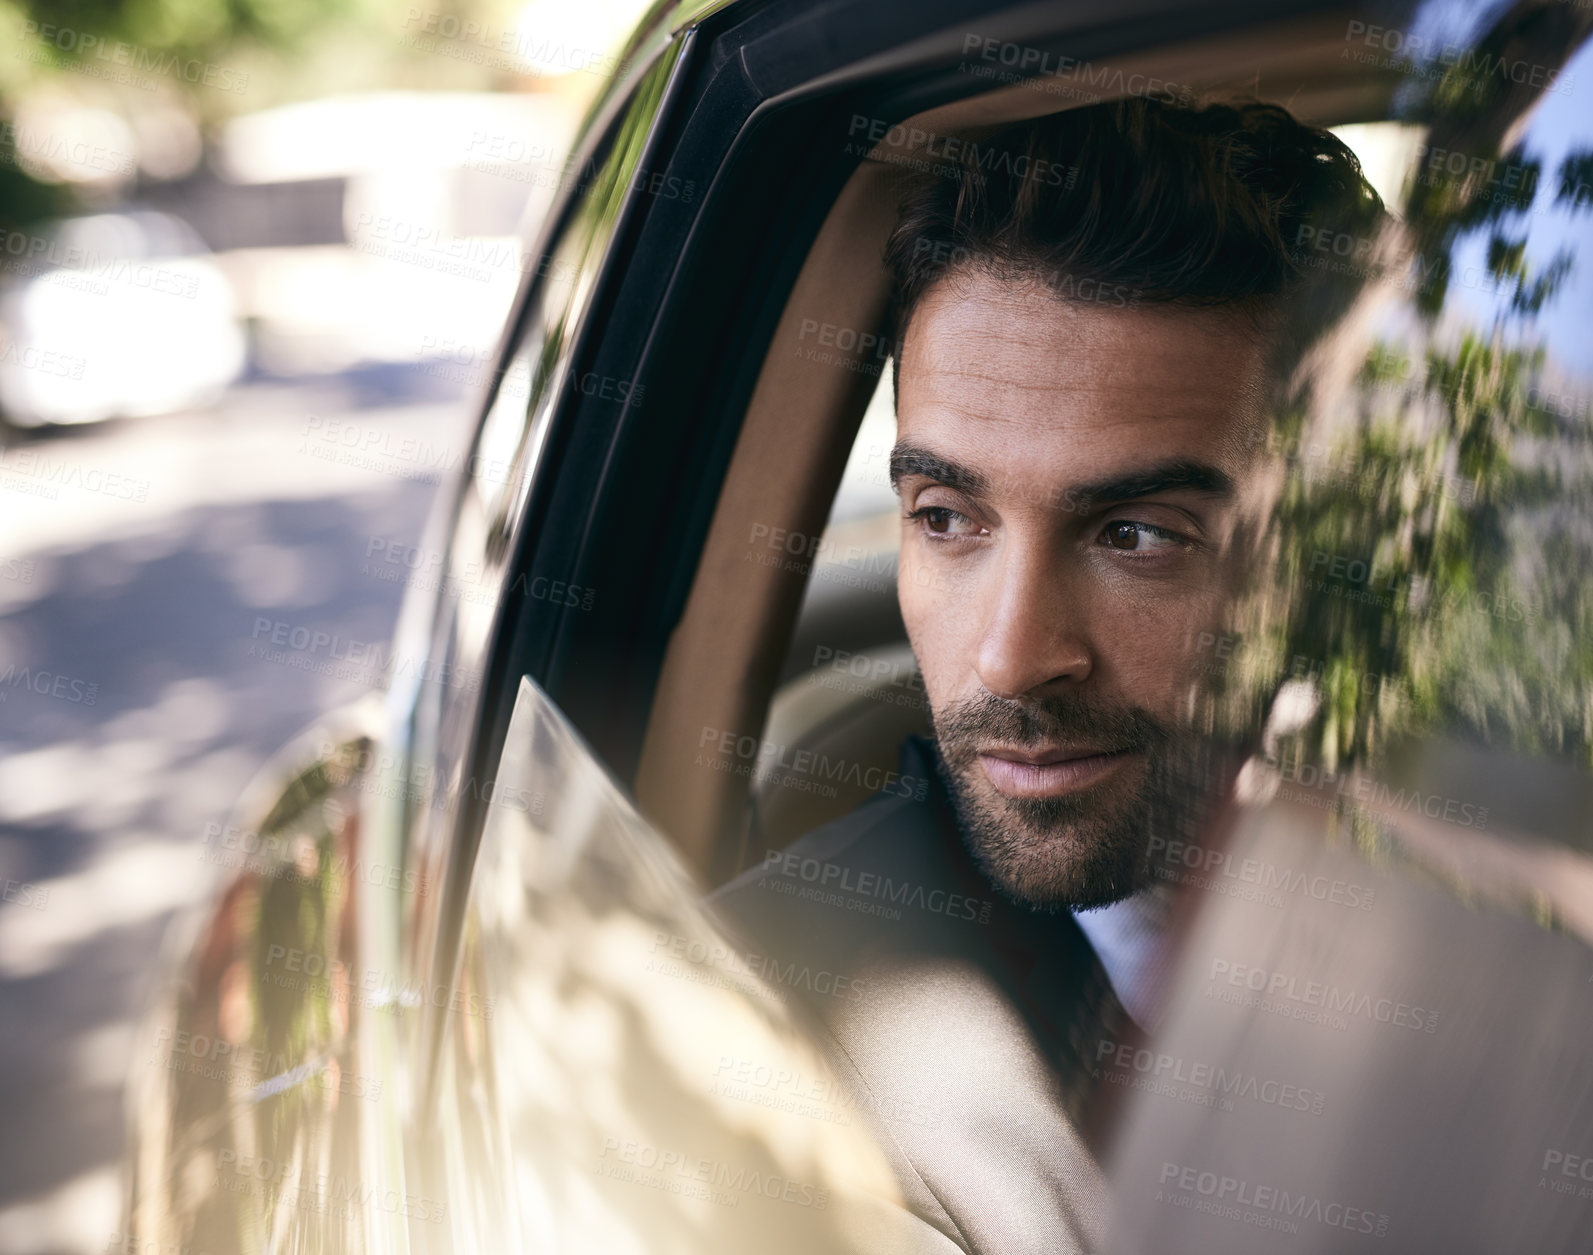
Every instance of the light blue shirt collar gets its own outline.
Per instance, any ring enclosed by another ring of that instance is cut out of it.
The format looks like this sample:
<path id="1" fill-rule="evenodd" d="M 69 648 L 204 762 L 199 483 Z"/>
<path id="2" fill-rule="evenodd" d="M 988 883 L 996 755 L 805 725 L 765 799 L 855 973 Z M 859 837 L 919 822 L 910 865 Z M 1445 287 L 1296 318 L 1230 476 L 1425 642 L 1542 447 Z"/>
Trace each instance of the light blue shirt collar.
<path id="1" fill-rule="evenodd" d="M 1108 906 L 1074 911 L 1074 917 L 1092 946 L 1120 1003 L 1138 1026 L 1148 1033 L 1153 1032 L 1159 1022 L 1161 985 L 1169 960 L 1165 943 L 1170 896 L 1160 886 L 1152 885 Z"/>

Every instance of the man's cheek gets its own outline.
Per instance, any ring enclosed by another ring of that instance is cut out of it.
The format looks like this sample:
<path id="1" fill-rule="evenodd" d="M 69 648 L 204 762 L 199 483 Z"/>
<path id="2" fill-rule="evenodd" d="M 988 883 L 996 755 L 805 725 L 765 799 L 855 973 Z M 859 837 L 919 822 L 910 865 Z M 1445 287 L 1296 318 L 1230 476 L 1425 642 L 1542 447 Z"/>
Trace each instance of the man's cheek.
<path id="1" fill-rule="evenodd" d="M 1220 634 L 1220 630 L 1207 626 L 1214 621 L 1204 600 L 1171 597 L 1145 606 L 1136 601 L 1111 605 L 1094 622 L 1092 636 L 1092 675 L 1117 697 L 1167 722 L 1177 722 L 1176 713 L 1186 707 L 1193 682 L 1202 675 L 1202 661 L 1210 662 L 1215 647 L 1201 643 Z M 1202 625 L 1191 632 L 1190 624 Z"/>

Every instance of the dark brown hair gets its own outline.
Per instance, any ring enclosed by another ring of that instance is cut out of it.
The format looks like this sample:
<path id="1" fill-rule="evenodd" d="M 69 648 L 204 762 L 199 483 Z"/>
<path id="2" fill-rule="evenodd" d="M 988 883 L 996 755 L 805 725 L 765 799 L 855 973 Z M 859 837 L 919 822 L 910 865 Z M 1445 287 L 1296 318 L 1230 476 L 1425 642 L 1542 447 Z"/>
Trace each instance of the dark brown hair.
<path id="1" fill-rule="evenodd" d="M 1321 328 L 1360 283 L 1344 283 L 1345 266 L 1328 275 L 1311 245 L 1327 232 L 1370 241 L 1384 211 L 1351 150 L 1329 132 L 1302 124 L 1281 107 L 1249 101 L 1192 108 L 1135 98 L 1073 109 L 1007 127 L 960 147 L 957 165 L 913 180 L 887 246 L 897 363 L 912 314 L 930 287 L 951 273 L 982 272 L 1007 281 L 1043 281 L 1062 299 L 1231 307 L 1276 334 L 1296 353 L 1303 347 L 1300 334 L 1285 335 L 1277 299 L 1304 287 L 1337 288 L 1337 296 L 1316 296 L 1306 323 Z"/>

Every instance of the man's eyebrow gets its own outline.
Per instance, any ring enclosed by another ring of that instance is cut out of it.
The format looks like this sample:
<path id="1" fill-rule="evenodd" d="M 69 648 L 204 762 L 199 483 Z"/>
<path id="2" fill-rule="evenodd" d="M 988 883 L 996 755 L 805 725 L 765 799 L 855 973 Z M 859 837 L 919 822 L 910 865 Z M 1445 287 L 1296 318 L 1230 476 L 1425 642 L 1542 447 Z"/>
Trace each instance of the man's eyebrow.
<path id="1" fill-rule="evenodd" d="M 1118 503 L 1168 492 L 1189 491 L 1220 498 L 1230 498 L 1236 493 L 1233 479 L 1218 467 L 1205 463 L 1187 460 L 1173 460 L 1141 470 L 1074 486 L 1070 489 L 1069 498 L 1079 510 L 1088 510 L 1096 503 Z"/>
<path id="2" fill-rule="evenodd" d="M 900 480 L 909 476 L 918 476 L 932 480 L 972 498 L 983 497 L 988 489 L 988 481 L 984 475 L 960 464 L 948 460 L 920 446 L 898 442 L 892 450 L 889 462 L 889 475 L 893 489 L 899 489 Z"/>
<path id="3" fill-rule="evenodd" d="M 1231 477 L 1215 465 L 1179 458 L 1139 470 L 1069 487 L 1064 495 L 1071 509 L 1084 513 L 1099 504 L 1119 503 L 1168 492 L 1190 491 L 1218 498 L 1231 498 L 1236 491 Z M 990 490 L 990 480 L 983 474 L 914 444 L 897 444 L 891 452 L 889 470 L 893 489 L 907 476 L 919 476 L 937 482 L 974 499 L 987 496 Z"/>

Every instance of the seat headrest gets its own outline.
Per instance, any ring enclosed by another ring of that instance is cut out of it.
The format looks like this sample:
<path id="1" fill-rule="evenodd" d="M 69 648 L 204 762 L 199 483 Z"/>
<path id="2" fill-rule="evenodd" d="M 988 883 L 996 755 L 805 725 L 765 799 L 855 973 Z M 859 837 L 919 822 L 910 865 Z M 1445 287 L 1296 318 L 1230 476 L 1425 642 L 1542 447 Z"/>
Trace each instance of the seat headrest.
<path id="1" fill-rule="evenodd" d="M 786 683 L 772 699 L 760 761 L 752 783 L 748 856 L 755 860 L 855 808 L 881 787 L 886 777 L 897 769 L 900 744 L 909 734 L 932 734 L 927 695 L 910 645 L 904 641 L 862 653 L 842 654 Z"/>

